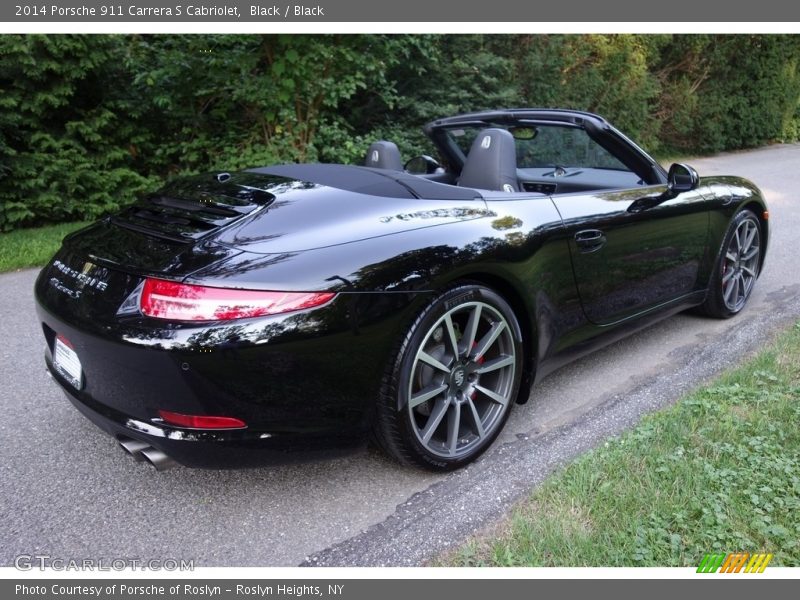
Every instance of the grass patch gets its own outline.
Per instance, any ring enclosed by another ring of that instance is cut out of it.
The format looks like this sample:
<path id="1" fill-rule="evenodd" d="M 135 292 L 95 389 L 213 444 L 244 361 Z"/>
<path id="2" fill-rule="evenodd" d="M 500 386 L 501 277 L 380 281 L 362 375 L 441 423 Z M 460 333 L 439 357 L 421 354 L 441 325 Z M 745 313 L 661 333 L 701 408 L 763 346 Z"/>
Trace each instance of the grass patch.
<path id="1" fill-rule="evenodd" d="M 89 224 L 89 222 L 74 222 L 20 230 L 0 234 L 0 273 L 25 268 L 43 266 L 53 256 L 60 246 L 63 237 L 72 232 Z"/>
<path id="2" fill-rule="evenodd" d="M 531 497 L 513 510 L 509 520 L 436 561 L 445 566 L 697 566 L 705 552 L 769 552 L 775 555 L 770 565 L 800 566 L 800 322 L 754 359 L 686 397 L 670 409 L 645 417 L 635 429 L 612 439 L 549 478 Z"/>

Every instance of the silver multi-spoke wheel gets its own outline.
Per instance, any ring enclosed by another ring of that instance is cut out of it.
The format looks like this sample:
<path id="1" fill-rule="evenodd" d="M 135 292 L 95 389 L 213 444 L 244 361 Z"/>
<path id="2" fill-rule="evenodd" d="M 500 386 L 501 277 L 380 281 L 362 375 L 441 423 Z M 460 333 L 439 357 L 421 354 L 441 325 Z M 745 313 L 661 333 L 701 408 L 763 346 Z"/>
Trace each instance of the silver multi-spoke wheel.
<path id="1" fill-rule="evenodd" d="M 523 332 L 513 308 L 500 294 L 485 286 L 469 281 L 447 288 L 423 306 L 410 324 L 387 368 L 371 428 L 373 442 L 399 461 L 439 471 L 455 469 L 470 463 L 489 447 L 501 430 L 517 398 L 520 386 L 530 376 L 525 368 Z"/>
<path id="2" fill-rule="evenodd" d="M 752 216 L 744 219 L 737 225 L 733 235 L 730 239 L 724 255 L 721 271 L 722 298 L 726 308 L 733 313 L 740 311 L 746 302 L 751 292 L 757 277 L 760 257 L 760 233 L 758 224 Z"/>
<path id="3" fill-rule="evenodd" d="M 458 459 L 469 455 L 501 427 L 515 391 L 516 348 L 510 324 L 496 307 L 481 301 L 468 301 L 447 310 L 428 330 L 415 353 L 409 376 L 406 408 L 409 413 L 411 428 L 419 443 L 432 455 L 449 459 Z"/>
<path id="4" fill-rule="evenodd" d="M 766 234 L 758 217 L 751 209 L 745 209 L 734 216 L 728 227 L 712 274 L 709 280 L 709 285 L 705 300 L 701 308 L 708 315 L 719 318 L 729 318 L 739 313 L 747 303 L 758 277 L 765 248 Z"/>

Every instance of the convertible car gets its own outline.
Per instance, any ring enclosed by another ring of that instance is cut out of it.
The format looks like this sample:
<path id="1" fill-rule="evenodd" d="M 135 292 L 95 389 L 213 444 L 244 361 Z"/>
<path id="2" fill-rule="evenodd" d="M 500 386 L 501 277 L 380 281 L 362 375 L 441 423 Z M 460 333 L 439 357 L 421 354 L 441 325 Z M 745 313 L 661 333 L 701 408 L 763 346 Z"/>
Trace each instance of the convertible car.
<path id="1" fill-rule="evenodd" d="M 135 458 L 163 468 L 174 462 L 197 467 L 238 467 L 317 456 L 362 443 L 367 437 L 398 461 L 437 470 L 457 469 L 478 457 L 499 434 L 513 406 L 527 402 L 532 385 L 557 367 L 667 316 L 693 308 L 720 319 L 734 316 L 745 307 L 764 261 L 769 229 L 767 205 L 756 185 L 737 177 L 700 178 L 692 167 L 676 163 L 667 171 L 627 137 L 598 115 L 569 110 L 512 108 L 433 120 L 423 129 L 438 150 L 439 160 L 421 155 L 404 163 L 392 142 L 375 142 L 366 152 L 365 165 L 293 164 L 180 178 L 128 208 L 71 235 L 37 280 L 35 294 L 45 340 L 47 369 L 80 411 L 116 439 Z"/>

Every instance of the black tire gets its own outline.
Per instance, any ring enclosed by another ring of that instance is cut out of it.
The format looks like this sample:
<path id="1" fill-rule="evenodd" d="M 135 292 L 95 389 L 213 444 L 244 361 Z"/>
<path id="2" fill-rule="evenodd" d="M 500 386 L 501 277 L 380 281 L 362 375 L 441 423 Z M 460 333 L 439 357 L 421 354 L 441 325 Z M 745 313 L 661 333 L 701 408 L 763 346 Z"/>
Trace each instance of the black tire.
<path id="1" fill-rule="evenodd" d="M 729 318 L 739 313 L 746 305 L 759 274 L 761 255 L 761 225 L 757 216 L 751 210 L 744 210 L 734 217 L 726 233 L 710 279 L 706 299 L 701 308 L 702 312 L 716 318 Z"/>
<path id="2" fill-rule="evenodd" d="M 511 307 L 499 294 L 481 285 L 463 284 L 446 290 L 423 308 L 408 329 L 386 371 L 373 423 L 372 436 L 377 445 L 400 462 L 439 471 L 453 470 L 468 464 L 485 451 L 501 431 L 518 394 L 522 371 L 523 349 L 518 322 Z"/>

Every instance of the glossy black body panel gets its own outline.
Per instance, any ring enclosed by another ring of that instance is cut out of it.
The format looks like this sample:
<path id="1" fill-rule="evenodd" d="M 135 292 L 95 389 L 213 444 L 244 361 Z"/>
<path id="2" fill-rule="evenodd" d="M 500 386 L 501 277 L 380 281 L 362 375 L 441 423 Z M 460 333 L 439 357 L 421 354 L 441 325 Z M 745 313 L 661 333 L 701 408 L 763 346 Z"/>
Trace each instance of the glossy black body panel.
<path id="1" fill-rule="evenodd" d="M 699 280 L 701 265 L 712 258 L 706 252 L 709 229 L 709 215 L 703 195 L 697 190 L 690 191 L 640 212 L 630 212 L 632 204 L 644 198 L 660 197 L 666 190 L 666 185 L 631 190 L 559 195 L 554 198 L 570 238 L 570 249 L 575 274 L 585 314 L 591 322 L 601 325 L 614 323 L 704 288 L 704 282 Z M 598 244 L 590 245 L 579 243 L 581 232 L 602 231 L 603 238 Z"/>
<path id="2" fill-rule="evenodd" d="M 155 209 L 150 199 L 137 209 L 145 213 L 103 220 L 71 236 L 36 281 L 36 300 L 46 342 L 46 363 L 75 405 L 112 435 L 144 439 L 187 465 L 234 466 L 285 459 L 287 452 L 357 444 L 367 431 L 381 380 L 402 336 L 420 309 L 441 290 L 463 280 L 479 281 L 503 294 L 518 315 L 527 355 L 520 402 L 526 401 L 530 383 L 564 363 L 671 314 L 702 302 L 728 224 L 736 212 L 750 207 L 761 218 L 766 207 L 757 187 L 736 177 L 705 178 L 695 190 L 664 200 L 664 182 L 623 190 L 556 195 L 458 191 L 454 198 L 432 188 L 398 183 L 408 174 L 389 174 L 389 189 L 371 174 L 358 181 L 385 191 L 378 195 L 270 174 L 250 172 L 226 177 L 203 176 L 165 188 Z M 332 291 L 337 297 L 320 308 L 267 317 L 213 323 L 169 322 L 119 310 L 147 276 L 220 287 L 288 291 Z M 189 414 L 226 415 L 244 420 L 249 427 L 241 431 L 203 432 L 166 428 L 157 421 L 158 409 Z M 84 367 L 82 389 L 75 389 L 51 367 L 55 335 L 68 338 Z M 396 184 L 409 191 L 402 198 L 385 195 Z M 610 145 L 621 142 L 617 131 L 609 128 Z M 636 200 L 657 200 L 641 211 Z M 435 198 L 418 197 L 427 188 Z M 221 214 L 205 214 L 209 205 Z M 765 244 L 769 229 L 763 220 Z"/>

